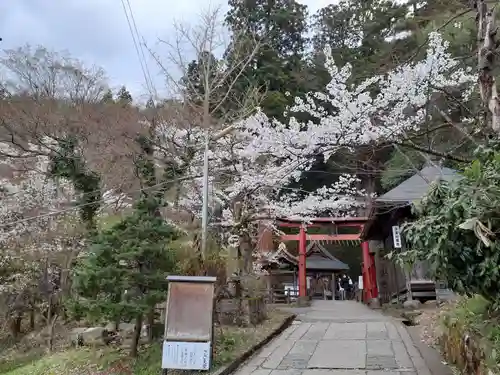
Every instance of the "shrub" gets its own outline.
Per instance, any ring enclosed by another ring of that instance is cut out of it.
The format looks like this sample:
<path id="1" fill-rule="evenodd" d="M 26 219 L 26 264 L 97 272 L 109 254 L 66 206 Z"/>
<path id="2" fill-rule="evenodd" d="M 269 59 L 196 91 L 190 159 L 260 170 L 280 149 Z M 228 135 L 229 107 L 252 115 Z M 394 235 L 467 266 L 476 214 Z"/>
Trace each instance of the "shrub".
<path id="1" fill-rule="evenodd" d="M 500 286 L 500 242 L 497 238 L 497 233 L 500 233 L 500 155 L 495 144 L 491 148 L 482 147 L 476 151 L 476 160 L 467 167 L 459 180 L 448 184 L 443 182 L 434 184 L 427 195 L 415 208 L 416 220 L 402 227 L 408 250 L 398 255 L 404 261 L 414 259 L 427 260 L 435 277 L 447 281 L 451 288 L 457 292 L 471 296 L 477 294 L 494 303 L 494 309 L 499 300 Z"/>

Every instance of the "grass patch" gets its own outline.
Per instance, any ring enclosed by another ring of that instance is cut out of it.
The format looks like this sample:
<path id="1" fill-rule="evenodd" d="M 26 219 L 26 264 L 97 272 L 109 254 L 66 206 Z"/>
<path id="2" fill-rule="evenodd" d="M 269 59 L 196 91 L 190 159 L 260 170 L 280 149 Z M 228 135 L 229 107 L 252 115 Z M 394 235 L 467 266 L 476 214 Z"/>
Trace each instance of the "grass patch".
<path id="1" fill-rule="evenodd" d="M 109 375 L 122 374 L 145 375 L 159 375 L 161 364 L 161 343 L 142 346 L 139 357 L 135 360 L 127 359 L 126 350 L 109 347 L 98 349 L 69 349 L 49 355 L 40 357 L 39 353 L 34 356 L 30 353 L 21 354 L 15 358 L 7 361 L 0 361 L 0 374 L 9 375 L 88 375 L 105 374 Z M 214 360 L 212 365 L 213 371 L 228 364 L 265 338 L 282 324 L 291 314 L 276 310 L 269 313 L 269 319 L 259 326 L 251 327 L 215 327 L 215 345 Z M 175 371 L 169 371 L 169 374 L 175 374 Z"/>
<path id="2" fill-rule="evenodd" d="M 490 302 L 480 296 L 474 296 L 470 298 L 464 298 L 457 303 L 456 308 L 443 315 L 443 324 L 447 327 L 457 326 L 470 331 L 470 333 L 478 335 L 497 345 L 496 348 L 500 355 L 500 315 L 491 313 L 491 306 Z"/>

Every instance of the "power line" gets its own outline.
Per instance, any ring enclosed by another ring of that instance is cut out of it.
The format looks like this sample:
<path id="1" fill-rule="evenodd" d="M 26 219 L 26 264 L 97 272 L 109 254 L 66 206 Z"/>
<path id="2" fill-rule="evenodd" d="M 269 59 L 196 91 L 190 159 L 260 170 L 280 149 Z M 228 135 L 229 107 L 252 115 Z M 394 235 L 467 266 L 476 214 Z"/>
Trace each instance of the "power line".
<path id="1" fill-rule="evenodd" d="M 46 217 L 49 217 L 72 211 L 84 207 L 98 203 L 104 203 L 110 200 L 108 199 L 101 199 L 93 202 L 89 202 L 82 204 L 76 205 L 64 210 L 53 211 L 48 213 L 29 217 L 4 224 L 0 224 L 0 228 L 3 228 L 22 223 Z M 203 176 L 200 175 L 191 175 L 174 179 L 143 188 L 135 190 L 131 190 L 124 193 L 125 194 L 139 193 L 153 189 L 171 183 L 178 182 L 186 180 L 199 178 Z M 286 190 L 300 191 L 307 192 L 301 189 L 293 188 L 281 187 Z M 404 205 L 389 209 L 387 212 L 389 212 L 396 208 L 402 207 L 406 206 Z"/>
<path id="2" fill-rule="evenodd" d="M 133 14 L 129 17 L 125 3 L 125 0 L 121 0 L 122 5 L 132 38 L 134 45 L 141 67 L 142 73 L 143 73 L 147 88 L 151 95 L 153 95 L 153 88 L 149 80 L 150 75 L 148 75 L 147 65 L 144 60 L 144 63 L 142 57 L 144 54 L 143 52 L 142 56 L 139 47 L 138 40 L 136 40 L 136 36 L 134 33 L 134 29 L 131 21 L 131 17 L 133 17 Z M 130 4 L 127 0 L 128 5 L 130 10 L 131 10 Z M 135 29 L 137 32 L 137 27 Z M 135 20 L 133 23 L 135 24 Z"/>
<path id="3" fill-rule="evenodd" d="M 149 67 L 147 61 L 146 56 L 144 52 L 143 43 L 141 43 L 141 37 L 135 20 L 134 13 L 130 4 L 130 0 L 126 0 L 130 13 L 130 17 L 136 34 L 138 44 L 140 53 L 141 53 L 145 68 L 149 80 L 151 91 L 151 93 L 152 97 L 154 93 L 155 99 L 156 99 L 157 94 L 155 86 L 153 82 Z"/>

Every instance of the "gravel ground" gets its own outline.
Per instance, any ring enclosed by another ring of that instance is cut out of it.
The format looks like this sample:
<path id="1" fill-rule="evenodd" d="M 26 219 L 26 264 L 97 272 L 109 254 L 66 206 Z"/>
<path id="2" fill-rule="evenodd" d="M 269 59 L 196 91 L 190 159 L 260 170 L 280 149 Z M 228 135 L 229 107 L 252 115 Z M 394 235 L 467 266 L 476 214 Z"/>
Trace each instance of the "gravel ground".
<path id="1" fill-rule="evenodd" d="M 438 344 L 439 338 L 442 333 L 440 325 L 440 316 L 443 312 L 448 310 L 453 306 L 451 302 L 447 302 L 439 307 L 437 307 L 434 301 L 433 301 L 421 306 L 417 311 L 421 313 L 415 320 L 416 321 L 420 336 L 422 342 L 431 347 L 436 348 Z M 384 313 L 385 313 L 398 319 L 402 319 L 403 314 L 405 313 L 405 309 L 394 306 L 384 307 Z"/>
<path id="2" fill-rule="evenodd" d="M 439 323 L 440 309 L 434 308 L 435 309 L 424 310 L 420 316 L 415 320 L 417 321 L 420 334 L 421 341 L 431 347 L 437 347 L 440 335 L 442 334 Z"/>
<path id="3" fill-rule="evenodd" d="M 418 324 L 421 340 L 426 344 L 431 347 L 437 348 L 439 338 L 442 334 L 442 329 L 440 323 L 442 314 L 452 308 L 454 306 L 450 301 L 441 305 L 440 307 L 428 305 L 424 305 L 422 309 L 421 308 L 422 314 L 417 317 L 416 321 Z"/>

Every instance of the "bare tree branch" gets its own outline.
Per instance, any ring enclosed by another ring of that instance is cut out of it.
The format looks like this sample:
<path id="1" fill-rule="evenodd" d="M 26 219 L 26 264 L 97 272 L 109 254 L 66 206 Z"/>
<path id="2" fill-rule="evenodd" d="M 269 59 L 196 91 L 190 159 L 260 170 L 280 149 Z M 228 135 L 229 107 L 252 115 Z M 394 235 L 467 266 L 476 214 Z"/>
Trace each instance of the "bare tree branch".
<path id="1" fill-rule="evenodd" d="M 248 34 L 233 32 L 232 36 L 223 24 L 221 7 L 204 11 L 195 25 L 180 23 L 175 24 L 176 31 L 173 40 L 160 40 L 160 45 L 166 47 L 166 56 L 162 59 L 159 53 L 150 51 L 165 77 L 168 86 L 173 96 L 178 98 L 189 105 L 193 111 L 200 115 L 200 127 L 209 128 L 218 123 L 230 122 L 246 117 L 253 112 L 259 103 L 262 91 L 260 87 L 251 87 L 244 93 L 234 91 L 236 82 L 243 79 L 247 67 L 251 64 L 261 45 L 259 41 L 250 38 Z M 192 74 L 193 63 L 197 64 L 196 74 Z M 201 97 L 192 96 L 196 93 L 200 93 Z M 230 51 L 230 56 L 226 56 L 226 51 Z M 232 108 L 228 112 L 225 108 Z M 231 36 L 231 41 L 226 40 Z"/>

